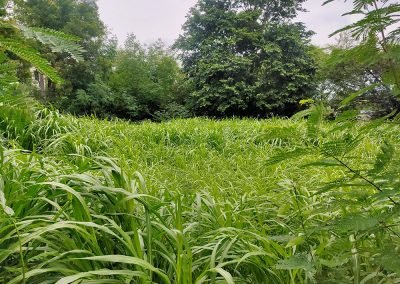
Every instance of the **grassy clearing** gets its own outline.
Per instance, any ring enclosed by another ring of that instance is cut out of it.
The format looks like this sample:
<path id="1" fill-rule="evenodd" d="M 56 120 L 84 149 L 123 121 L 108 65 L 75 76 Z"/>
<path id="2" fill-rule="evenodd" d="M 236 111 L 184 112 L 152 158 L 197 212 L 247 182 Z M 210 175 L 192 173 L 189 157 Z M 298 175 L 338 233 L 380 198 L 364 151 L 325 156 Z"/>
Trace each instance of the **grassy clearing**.
<path id="1" fill-rule="evenodd" d="M 400 246 L 398 207 L 387 198 L 391 195 L 396 203 L 399 129 L 396 124 L 381 124 L 373 129 L 368 125 L 349 123 L 323 123 L 318 127 L 303 120 L 231 120 L 217 121 L 202 119 L 177 120 L 159 124 L 145 122 L 135 125 L 120 121 L 102 121 L 91 118 L 75 118 L 40 109 L 29 102 L 8 100 L 1 105 L 0 123 L 3 145 L 0 150 L 0 283 L 314 283 L 396 283 L 400 281 L 399 260 L 395 257 Z M 320 159 L 318 164 L 303 166 Z"/>

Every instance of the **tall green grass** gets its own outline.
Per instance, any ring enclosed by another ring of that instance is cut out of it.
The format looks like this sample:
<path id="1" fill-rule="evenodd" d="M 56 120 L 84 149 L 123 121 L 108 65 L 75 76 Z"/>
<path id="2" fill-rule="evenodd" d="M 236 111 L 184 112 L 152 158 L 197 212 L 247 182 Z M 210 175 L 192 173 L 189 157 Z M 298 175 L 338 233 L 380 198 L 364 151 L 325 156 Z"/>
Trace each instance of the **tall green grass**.
<path id="1" fill-rule="evenodd" d="M 397 177 L 399 129 L 396 124 L 381 123 L 375 127 L 346 122 L 342 123 L 321 122 L 312 124 L 304 120 L 231 120 L 217 121 L 205 119 L 176 120 L 159 124 L 147 122 L 136 124 L 120 121 L 104 121 L 93 118 L 76 118 L 45 109 L 21 99 L 17 102 L 7 99 L 0 106 L 0 130 L 3 143 L 0 149 L 0 283 L 396 283 L 400 282 L 399 261 L 395 256 L 400 246 L 398 206 L 387 198 L 397 201 Z M 367 182 L 371 178 L 379 185 L 380 192 Z M 332 164 L 332 156 L 343 163 L 339 165 Z"/>

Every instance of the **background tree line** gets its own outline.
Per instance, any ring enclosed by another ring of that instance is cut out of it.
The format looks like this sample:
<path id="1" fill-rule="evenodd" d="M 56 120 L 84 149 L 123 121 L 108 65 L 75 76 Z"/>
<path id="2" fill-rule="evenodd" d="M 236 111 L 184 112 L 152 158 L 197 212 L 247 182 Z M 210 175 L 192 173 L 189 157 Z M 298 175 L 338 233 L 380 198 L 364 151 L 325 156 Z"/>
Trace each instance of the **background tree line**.
<path id="1" fill-rule="evenodd" d="M 62 0 L 17 0 L 15 4 L 15 16 L 18 21 L 30 26 L 54 29 L 79 37 L 84 50 L 84 61 L 78 62 L 71 61 L 67 54 L 53 54 L 49 48 L 37 43 L 37 47 L 59 72 L 65 83 L 56 85 L 49 81 L 44 92 L 34 88 L 32 92 L 43 101 L 49 102 L 61 110 L 79 115 L 84 114 L 94 114 L 100 117 L 118 117 L 133 120 L 151 119 L 158 120 L 179 117 L 199 116 L 224 117 L 265 117 L 273 115 L 290 116 L 302 108 L 301 102 L 322 101 L 337 109 L 341 100 L 350 94 L 363 90 L 352 102 L 350 106 L 364 109 L 379 110 L 386 113 L 399 107 L 399 101 L 393 96 L 390 84 L 379 84 L 385 81 L 388 60 L 375 56 L 370 60 L 372 49 L 368 49 L 367 41 L 372 45 L 373 38 L 362 43 L 344 33 L 336 45 L 323 49 L 310 44 L 312 32 L 302 24 L 294 21 L 305 0 L 199 0 L 196 6 L 191 9 L 182 33 L 171 49 L 159 41 L 149 45 L 140 44 L 133 34 L 128 37 L 123 47 L 119 47 L 115 38 L 110 37 L 105 26 L 100 19 L 95 1 Z M 19 73 L 20 79 L 28 85 L 32 83 L 31 75 L 26 66 L 21 66 Z"/>

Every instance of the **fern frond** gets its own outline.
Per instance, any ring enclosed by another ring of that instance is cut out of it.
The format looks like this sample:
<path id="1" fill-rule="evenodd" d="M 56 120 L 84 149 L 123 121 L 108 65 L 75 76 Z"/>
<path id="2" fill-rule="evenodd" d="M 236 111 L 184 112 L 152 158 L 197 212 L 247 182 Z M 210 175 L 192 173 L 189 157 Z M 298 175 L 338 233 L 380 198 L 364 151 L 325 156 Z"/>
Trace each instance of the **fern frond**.
<path id="1" fill-rule="evenodd" d="M 362 139 L 359 137 L 352 138 L 349 134 L 348 136 L 339 140 L 334 140 L 323 143 L 320 148 L 321 154 L 327 157 L 342 157 L 349 153 L 360 143 Z"/>
<path id="2" fill-rule="evenodd" d="M 57 74 L 55 69 L 50 65 L 48 61 L 39 55 L 37 51 L 23 44 L 21 41 L 3 38 L 0 37 L 0 47 L 1 47 L 11 52 L 20 58 L 28 62 L 35 67 L 42 73 L 50 78 L 53 82 L 60 83 L 64 80 Z"/>
<path id="3" fill-rule="evenodd" d="M 283 150 L 271 157 L 267 160 L 266 165 L 269 166 L 277 164 L 283 161 L 292 159 L 304 156 L 310 153 L 311 151 L 311 149 L 307 148 L 298 148 L 291 151 L 287 151 Z"/>
<path id="4" fill-rule="evenodd" d="M 321 125 L 325 117 L 326 110 L 324 106 L 320 105 L 316 106 L 311 110 L 313 110 L 310 114 L 308 118 L 307 125 L 307 131 L 308 137 L 312 139 L 310 140 L 315 140 L 319 137 L 321 129 Z"/>
<path id="5" fill-rule="evenodd" d="M 374 175 L 378 174 L 384 170 L 392 160 L 394 156 L 395 152 L 395 149 L 393 145 L 386 142 L 381 146 L 381 150 L 377 157 L 373 168 L 370 172 L 370 174 L 374 174 Z"/>
<path id="6" fill-rule="evenodd" d="M 366 16 L 358 21 L 350 25 L 344 27 L 334 32 L 329 36 L 332 36 L 344 31 L 351 30 L 356 38 L 364 37 L 365 39 L 369 34 L 371 32 L 375 32 L 380 31 L 390 26 L 396 25 L 400 21 L 397 17 L 400 10 L 400 4 L 392 4 L 388 6 L 376 9 L 367 13 L 362 12 L 360 8 L 355 7 L 356 9 L 344 15 L 363 14 Z"/>
<path id="7" fill-rule="evenodd" d="M 1 88 L 5 89 L 13 83 L 17 82 L 18 80 L 17 76 L 16 75 L 17 64 L 16 63 L 11 61 L 12 62 L 0 63 L 0 88 Z"/>
<path id="8" fill-rule="evenodd" d="M 63 33 L 63 32 L 47 28 L 30 27 L 22 26 L 21 25 L 19 26 L 25 30 L 30 30 L 31 32 L 38 33 L 45 33 L 45 34 L 54 36 L 71 42 L 77 42 L 81 41 L 81 38 L 78 37 L 70 34 Z"/>
<path id="9" fill-rule="evenodd" d="M 34 28 L 18 25 L 26 38 L 35 39 L 47 46 L 51 48 L 52 52 L 61 53 L 66 53 L 70 55 L 74 60 L 79 61 L 83 61 L 83 57 L 82 55 L 84 51 L 82 47 L 76 43 L 81 39 L 77 37 L 70 35 L 57 31 L 49 29 L 39 28 Z"/>

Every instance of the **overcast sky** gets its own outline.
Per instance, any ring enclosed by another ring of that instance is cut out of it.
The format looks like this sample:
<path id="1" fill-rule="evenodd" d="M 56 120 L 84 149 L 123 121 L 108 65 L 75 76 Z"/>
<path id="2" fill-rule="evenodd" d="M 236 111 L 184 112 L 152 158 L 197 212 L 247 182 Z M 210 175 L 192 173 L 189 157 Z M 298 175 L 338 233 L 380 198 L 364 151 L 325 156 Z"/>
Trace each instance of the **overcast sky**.
<path id="1" fill-rule="evenodd" d="M 194 6 L 197 0 L 99 0 L 97 1 L 101 18 L 108 27 L 111 33 L 116 35 L 121 43 L 123 43 L 127 34 L 134 33 L 141 42 L 149 43 L 159 38 L 171 45 L 181 32 L 181 27 L 185 21 L 190 7 Z M 342 14 L 350 10 L 351 6 L 351 0 L 344 3 L 340 1 L 336 1 L 326 6 L 320 6 L 325 0 L 308 0 L 304 6 L 309 12 L 300 14 L 297 20 L 305 22 L 308 28 L 317 33 L 313 38 L 313 43 L 322 46 L 334 42 L 334 39 L 328 37 L 329 34 L 352 21 L 351 17 L 341 17 Z"/>

